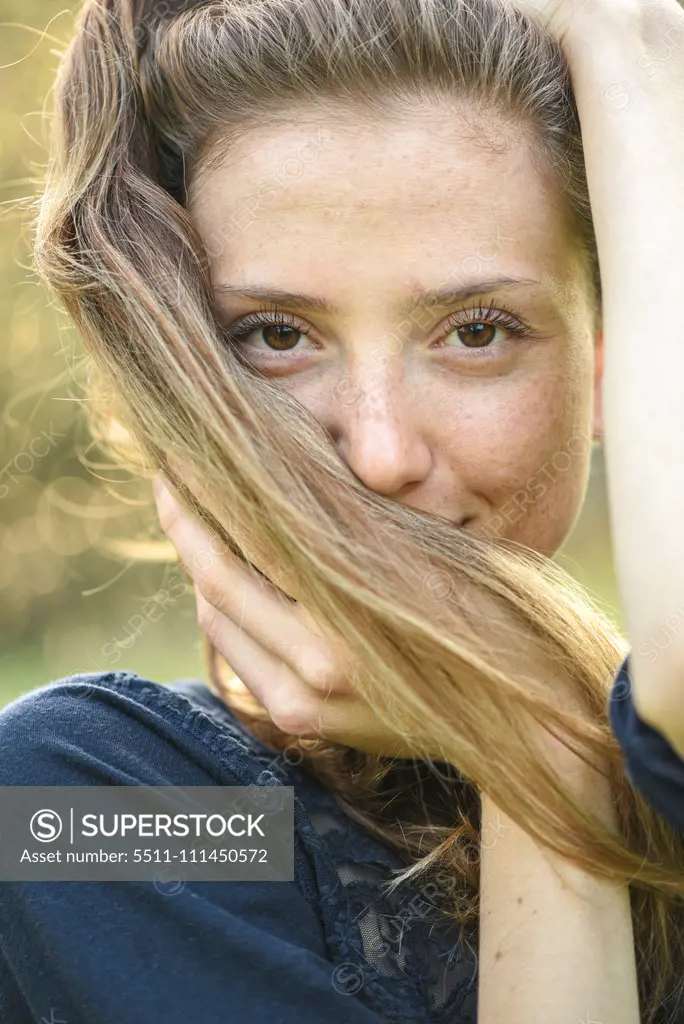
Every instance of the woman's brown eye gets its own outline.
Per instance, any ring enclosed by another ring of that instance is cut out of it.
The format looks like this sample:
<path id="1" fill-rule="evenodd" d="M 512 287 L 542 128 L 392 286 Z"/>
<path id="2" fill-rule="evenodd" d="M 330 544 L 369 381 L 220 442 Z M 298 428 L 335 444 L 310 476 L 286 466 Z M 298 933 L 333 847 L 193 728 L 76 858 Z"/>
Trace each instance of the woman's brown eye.
<path id="1" fill-rule="evenodd" d="M 302 333 L 287 325 L 275 325 L 267 325 L 261 328 L 265 340 L 268 345 L 279 350 L 286 350 L 295 346 Z"/>
<path id="2" fill-rule="evenodd" d="M 487 323 L 474 323 L 461 326 L 455 332 L 466 347 L 485 347 L 493 342 L 496 336 L 497 325 Z M 465 331 L 465 337 L 461 335 Z"/>

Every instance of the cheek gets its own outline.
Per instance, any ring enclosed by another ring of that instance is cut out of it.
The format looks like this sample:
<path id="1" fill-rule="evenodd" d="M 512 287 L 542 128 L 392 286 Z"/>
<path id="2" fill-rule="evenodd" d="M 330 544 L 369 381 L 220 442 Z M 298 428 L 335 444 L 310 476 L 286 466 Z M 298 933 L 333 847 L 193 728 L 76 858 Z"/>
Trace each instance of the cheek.
<path id="1" fill-rule="evenodd" d="M 586 491 L 591 461 L 590 404 L 590 378 L 582 372 L 523 379 L 518 382 L 508 379 L 490 383 L 468 401 L 461 401 L 458 414 L 450 429 L 450 437 L 458 439 L 449 446 L 449 461 L 468 491 L 479 497 L 483 512 L 476 525 L 489 534 L 509 538 L 548 555 L 558 549 L 574 524 Z"/>

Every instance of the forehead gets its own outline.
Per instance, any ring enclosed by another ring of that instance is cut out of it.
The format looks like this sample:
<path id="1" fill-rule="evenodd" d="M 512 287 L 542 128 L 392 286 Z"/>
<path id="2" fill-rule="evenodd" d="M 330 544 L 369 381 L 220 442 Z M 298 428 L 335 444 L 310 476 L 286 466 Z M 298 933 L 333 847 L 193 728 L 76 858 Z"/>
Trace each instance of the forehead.
<path id="1" fill-rule="evenodd" d="M 192 180 L 188 208 L 209 252 L 214 274 L 235 280 L 268 277 L 278 284 L 311 292 L 314 278 L 332 282 L 342 270 L 348 283 L 382 288 L 419 281 L 430 284 L 455 271 L 464 279 L 495 268 L 517 276 L 547 278 L 551 286 L 567 279 L 574 248 L 564 204 L 550 176 L 540 172 L 532 157 L 533 139 L 495 113 L 478 115 L 457 105 L 435 105 L 383 119 L 340 112 L 337 116 L 308 113 L 286 122 L 259 127 L 239 139 Z"/>

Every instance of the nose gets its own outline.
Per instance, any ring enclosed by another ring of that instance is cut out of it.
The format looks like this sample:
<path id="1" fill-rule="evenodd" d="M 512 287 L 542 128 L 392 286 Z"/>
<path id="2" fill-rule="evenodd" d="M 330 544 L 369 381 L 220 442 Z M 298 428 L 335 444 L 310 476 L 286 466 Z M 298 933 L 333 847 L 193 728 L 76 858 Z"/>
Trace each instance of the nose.
<path id="1" fill-rule="evenodd" d="M 433 456 L 424 426 L 420 403 L 405 381 L 386 369 L 356 367 L 355 371 L 339 378 L 333 390 L 333 405 L 330 411 L 329 424 L 341 456 L 357 477 L 371 490 L 386 497 L 400 498 L 404 492 L 421 484 L 429 476 L 433 463 Z"/>

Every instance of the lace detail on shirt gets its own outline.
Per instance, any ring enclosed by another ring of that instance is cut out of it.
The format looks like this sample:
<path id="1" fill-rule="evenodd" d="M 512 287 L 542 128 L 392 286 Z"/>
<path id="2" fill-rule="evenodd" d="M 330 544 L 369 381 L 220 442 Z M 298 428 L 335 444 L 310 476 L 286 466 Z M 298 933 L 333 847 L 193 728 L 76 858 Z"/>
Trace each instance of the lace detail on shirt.
<path id="1" fill-rule="evenodd" d="M 473 928 L 462 942 L 458 924 L 438 907 L 438 886 L 421 878 L 411 885 L 405 883 L 389 895 L 382 885 L 394 877 L 393 870 L 405 866 L 398 853 L 368 834 L 359 823 L 350 818 L 328 790 L 283 753 L 275 753 L 253 735 L 208 688 L 202 688 L 202 704 L 211 717 L 227 726 L 264 766 L 255 781 L 260 785 L 294 786 L 298 838 L 304 847 L 313 877 L 302 886 L 318 913 L 325 933 L 331 967 L 331 983 L 336 990 L 362 1000 L 385 1020 L 402 1024 L 476 1024 L 477 982 L 477 938 Z"/>
<path id="2" fill-rule="evenodd" d="M 437 1024 L 476 1024 L 477 953 L 475 939 L 461 941 L 458 924 L 438 907 L 438 884 L 420 879 L 411 885 L 405 884 L 389 895 L 382 884 L 394 876 L 391 869 L 404 866 L 397 854 L 371 837 L 324 793 L 307 796 L 307 810 L 311 824 L 324 849 L 326 858 L 337 880 L 323 900 L 322 909 L 329 931 L 329 943 L 335 962 L 345 964 L 346 972 L 338 967 L 332 983 L 343 990 L 351 987 L 372 1006 L 397 1022 L 421 1021 Z"/>
<path id="3" fill-rule="evenodd" d="M 338 992 L 360 999 L 384 1021 L 400 1024 L 476 1024 L 477 968 L 477 939 L 472 930 L 462 942 L 458 924 L 437 906 L 437 884 L 419 879 L 388 894 L 382 885 L 394 877 L 393 869 L 405 867 L 397 852 L 373 837 L 347 814 L 321 782 L 258 740 L 201 681 L 188 679 L 165 685 L 147 682 L 133 673 L 100 674 L 97 683 L 130 692 L 138 701 L 156 709 L 206 744 L 228 773 L 244 785 L 293 786 L 295 794 L 295 874 L 300 890 L 319 916 L 331 966 L 331 984 Z M 94 684 L 93 673 L 71 677 L 72 682 Z M 354 1011 L 350 1000 L 350 1021 Z"/>
<path id="4" fill-rule="evenodd" d="M 417 1024 L 476 1024 L 477 978 L 477 938 L 473 928 L 462 941 L 458 924 L 438 907 L 438 884 L 423 879 L 401 885 L 394 893 L 385 893 L 383 884 L 395 877 L 392 870 L 406 866 L 397 853 L 367 833 L 360 824 L 350 818 L 320 781 L 312 777 L 255 741 L 257 755 L 267 766 L 259 778 L 260 784 L 268 784 L 266 776 L 273 774 L 281 784 L 295 786 L 296 801 L 304 805 L 306 824 L 299 830 L 316 875 L 317 906 L 325 931 L 331 963 L 331 984 L 340 992 L 358 997 L 388 1021 Z M 251 743 L 253 736 L 245 729 L 245 743 Z"/>

